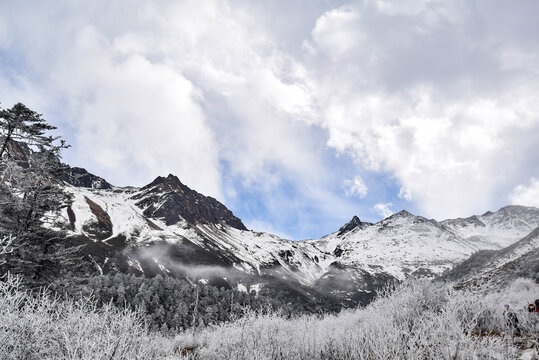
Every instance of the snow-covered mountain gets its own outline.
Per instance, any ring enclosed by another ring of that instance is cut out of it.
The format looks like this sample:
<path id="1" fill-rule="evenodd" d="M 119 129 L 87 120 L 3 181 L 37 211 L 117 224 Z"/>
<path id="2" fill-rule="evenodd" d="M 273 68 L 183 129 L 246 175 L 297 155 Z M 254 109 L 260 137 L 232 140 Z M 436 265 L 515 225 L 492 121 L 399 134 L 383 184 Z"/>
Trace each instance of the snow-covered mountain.
<path id="1" fill-rule="evenodd" d="M 485 250 L 474 253 L 470 258 L 459 264 L 449 271 L 443 274 L 442 279 L 454 281 L 461 287 L 489 286 L 498 287 L 501 285 L 506 285 L 513 279 L 520 277 L 532 278 L 539 282 L 539 227 L 520 240 L 513 244 L 501 250 Z"/>
<path id="2" fill-rule="evenodd" d="M 46 226 L 67 231 L 70 238 L 86 243 L 87 255 L 95 271 L 104 272 L 112 270 L 141 273 L 151 276 L 159 273 L 187 276 L 193 280 L 257 291 L 266 286 L 285 286 L 304 297 L 332 298 L 343 304 L 364 303 L 371 300 L 377 288 L 385 286 L 388 282 L 402 280 L 410 276 L 433 276 L 438 275 L 466 259 L 474 252 L 485 249 L 498 249 L 515 242 L 539 226 L 539 210 L 535 208 L 512 206 L 478 216 L 437 222 L 402 211 L 374 224 L 362 222 L 356 217 L 335 232 L 320 239 L 300 241 L 290 241 L 271 234 L 248 230 L 236 216 L 222 204 L 187 187 L 176 176 L 159 177 L 145 187 L 114 187 L 103 179 L 78 168 L 72 168 L 62 179 L 65 189 L 74 195 L 72 205 L 60 213 L 47 215 Z"/>
<path id="3" fill-rule="evenodd" d="M 466 218 L 451 219 L 442 221 L 441 225 L 455 234 L 482 249 L 499 249 L 504 248 L 512 244 L 517 240 L 525 236 L 538 226 L 539 213 L 539 209 L 533 207 L 515 206 L 506 206 L 495 212 L 487 212 L 482 215 L 476 215 Z"/>

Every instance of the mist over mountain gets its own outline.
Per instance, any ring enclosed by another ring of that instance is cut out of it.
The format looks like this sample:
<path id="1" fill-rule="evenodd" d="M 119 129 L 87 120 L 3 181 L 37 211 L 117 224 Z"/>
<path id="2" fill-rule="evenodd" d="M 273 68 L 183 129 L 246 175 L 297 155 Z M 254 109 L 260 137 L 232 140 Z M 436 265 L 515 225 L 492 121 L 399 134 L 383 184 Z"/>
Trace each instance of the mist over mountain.
<path id="1" fill-rule="evenodd" d="M 375 223 L 362 222 L 356 215 L 335 232 L 318 239 L 292 241 L 270 234 L 250 230 L 225 206 L 213 198 L 205 196 L 187 187 L 175 176 L 158 177 L 149 184 L 140 188 L 111 186 L 107 181 L 80 168 L 70 168 L 67 174 L 61 177 L 64 190 L 73 196 L 73 203 L 61 212 L 46 215 L 45 227 L 66 232 L 67 237 L 91 245 L 86 248 L 85 259 L 91 259 L 87 271 L 99 274 L 113 271 L 148 276 L 160 275 L 187 278 L 191 281 L 258 293 L 277 286 L 304 300 L 342 306 L 353 306 L 370 302 L 381 287 L 413 277 L 436 277 L 462 263 L 471 256 L 479 256 L 486 251 L 512 251 L 503 248 L 514 245 L 539 227 L 539 208 L 507 205 L 497 211 L 469 217 L 439 221 L 415 215 L 403 210 Z M 537 245 L 528 248 L 532 254 L 537 254 Z"/>

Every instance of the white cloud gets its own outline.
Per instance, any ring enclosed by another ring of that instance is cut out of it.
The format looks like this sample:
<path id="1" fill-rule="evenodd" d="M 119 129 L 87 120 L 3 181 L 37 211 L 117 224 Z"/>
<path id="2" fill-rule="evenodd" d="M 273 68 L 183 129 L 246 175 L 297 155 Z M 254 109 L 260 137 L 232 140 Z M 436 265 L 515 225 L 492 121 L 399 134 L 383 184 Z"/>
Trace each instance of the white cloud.
<path id="1" fill-rule="evenodd" d="M 29 5 L 14 1 L 0 9 L 0 47 L 17 62 L 0 70 L 0 85 L 10 97 L 0 99 L 3 103 L 22 101 L 42 112 L 56 114 L 64 127 L 74 131 L 66 136 L 73 146 L 68 158 L 75 165 L 83 166 L 119 185 L 142 185 L 158 175 L 175 174 L 186 184 L 203 193 L 234 203 L 235 186 L 257 195 L 273 217 L 286 216 L 301 207 L 297 202 L 315 204 L 320 212 L 332 217 L 336 208 L 341 212 L 352 210 L 340 193 L 327 191 L 328 183 L 338 182 L 324 166 L 324 138 L 319 128 L 310 125 L 317 123 L 319 115 L 308 70 L 303 63 L 290 54 L 279 39 L 253 15 L 253 5 L 219 1 L 148 2 L 144 1 L 114 4 L 101 0 L 75 5 L 47 0 Z M 302 189 L 284 203 L 275 204 L 275 194 L 282 186 L 296 186 Z M 25 12 L 25 17 L 11 15 Z"/>
<path id="2" fill-rule="evenodd" d="M 539 180 L 533 177 L 532 177 L 528 186 L 522 184 L 515 187 L 509 197 L 510 202 L 515 205 L 519 205 L 539 207 Z"/>
<path id="3" fill-rule="evenodd" d="M 154 176 L 173 172 L 195 189 L 218 197 L 235 192 L 222 187 L 242 185 L 272 203 L 274 189 L 288 182 L 304 190 L 299 196 L 329 214 L 332 207 L 348 211 L 350 203 L 328 188 L 341 182 L 329 167 L 323 143 L 340 154 L 350 154 L 360 168 L 382 173 L 402 185 L 398 197 L 411 202 L 425 216 L 441 218 L 460 216 L 493 208 L 502 200 L 498 194 L 537 172 L 539 120 L 539 104 L 534 97 L 539 91 L 539 40 L 535 35 L 537 4 L 527 3 L 517 9 L 501 2 L 471 5 L 468 1 L 370 1 L 322 11 L 310 7 L 309 14 L 321 14 L 305 28 L 297 28 L 298 12 L 268 13 L 280 8 L 239 1 L 137 1 L 111 4 L 103 0 L 74 4 L 47 0 L 36 2 L 7 2 L 0 10 L 0 47 L 3 55 L 0 82 L 3 106 L 20 100 L 42 112 L 67 115 L 79 163 L 119 184 L 142 183 Z M 348 196 L 365 196 L 367 189 L 362 178 L 348 180 Z M 270 210 L 280 215 L 282 205 L 274 202 Z"/>
<path id="4" fill-rule="evenodd" d="M 383 0 L 351 7 L 347 6 L 329 11 L 322 15 L 312 31 L 312 51 L 306 52 L 315 82 L 317 102 L 323 110 L 318 124 L 328 130 L 329 138 L 327 144 L 341 153 L 351 154 L 360 166 L 369 170 L 392 174 L 413 197 L 418 210 L 426 216 L 444 218 L 482 211 L 500 205 L 496 193 L 513 184 L 520 174 L 529 171 L 530 154 L 539 153 L 539 144 L 535 136 L 539 131 L 539 103 L 533 99 L 539 88 L 534 74 L 539 60 L 539 41 L 528 37 L 517 24 L 520 16 L 526 29 L 534 21 L 521 10 L 510 16 L 502 37 L 495 20 L 504 13 L 504 6 L 488 6 L 478 13 L 465 0 L 452 3 L 428 1 L 413 7 L 393 5 Z M 329 48 L 326 39 L 342 38 L 347 50 Z"/>
<path id="5" fill-rule="evenodd" d="M 391 203 L 376 203 L 374 207 L 375 212 L 377 213 L 384 218 L 386 218 L 392 215 L 393 214 L 393 210 L 390 208 L 394 205 Z"/>
<path id="6" fill-rule="evenodd" d="M 112 181 L 118 179 L 136 184 L 145 184 L 157 175 L 176 174 L 185 182 L 207 194 L 221 198 L 218 154 L 213 132 L 207 122 L 200 104 L 201 95 L 194 85 L 179 72 L 159 63 L 153 63 L 138 54 L 116 58 L 116 49 L 93 29 L 87 29 L 78 36 L 75 59 L 77 66 L 76 73 L 88 74 L 92 79 L 80 79 L 68 85 L 74 92 L 92 96 L 90 100 L 81 102 L 73 125 L 77 127 L 77 151 L 81 160 L 90 167 L 103 169 L 103 175 Z M 100 86 L 93 86 L 95 81 Z"/>
<path id="7" fill-rule="evenodd" d="M 276 185 L 282 180 L 280 172 L 293 172 L 297 179 L 325 178 L 319 175 L 323 170 L 314 150 L 317 145 L 309 136 L 305 123 L 311 123 L 316 115 L 305 73 L 305 67 L 278 47 L 271 34 L 240 6 L 233 6 L 227 2 L 211 1 L 202 4 L 196 1 L 172 3 L 162 3 L 158 6 L 142 6 L 144 17 L 137 19 L 139 26 L 128 26 L 124 33 L 111 40 L 123 56 L 134 54 L 150 59 L 155 58 L 157 63 L 188 78 L 204 96 L 199 102 L 203 109 L 209 126 L 216 135 L 214 141 L 220 159 L 226 162 L 230 175 L 243 181 L 244 186 L 254 186 L 259 190 L 266 186 L 267 178 L 276 178 L 272 184 Z M 190 151 L 185 156 L 194 156 Z"/>
<path id="8" fill-rule="evenodd" d="M 25 78 L 34 77 L 32 85 L 20 90 L 22 82 L 7 85 L 10 93 L 19 95 L 14 101 L 28 101 L 29 89 L 41 87 L 38 91 L 48 94 L 49 104 L 40 108 L 53 108 L 60 103 L 63 108 L 53 111 L 71 115 L 69 125 L 76 131 L 74 144 L 80 164 L 90 168 L 118 184 L 143 184 L 155 176 L 173 172 L 189 185 L 206 194 L 222 199 L 220 159 L 228 163 L 231 174 L 242 179 L 246 185 L 264 181 L 276 167 L 294 173 L 297 178 L 326 178 L 314 175 L 323 171 L 313 148 L 316 144 L 306 133 L 306 124 L 316 117 L 305 75 L 304 67 L 276 45 L 271 34 L 264 29 L 242 8 L 221 1 L 144 2 L 115 5 L 113 9 L 104 0 L 77 6 L 44 2 L 27 9 L 28 17 L 11 17 L 7 9 L 0 13 L 0 23 L 14 30 L 9 35 L 0 30 L 0 40 L 11 45 L 10 51 L 20 53 L 32 65 L 27 69 L 17 68 Z M 12 12 L 23 12 L 24 4 L 12 4 Z M 42 17 L 38 14 L 46 7 L 49 17 Z M 123 13 L 120 20 L 106 14 Z M 48 76 L 47 81 L 39 82 L 37 76 Z M 0 84 L 5 83 L 7 78 L 0 76 Z M 27 21 L 32 22 L 32 27 L 25 26 Z"/>
<path id="9" fill-rule="evenodd" d="M 412 199 L 412 195 L 408 189 L 403 187 L 401 187 L 397 196 L 398 196 L 398 198 L 408 201 L 411 201 Z"/>
<path id="10" fill-rule="evenodd" d="M 322 53 L 330 58 L 334 61 L 338 60 L 349 54 L 352 50 L 356 50 L 358 44 L 362 39 L 363 34 L 358 31 L 356 24 L 361 20 L 358 12 L 349 7 L 343 7 L 343 8 L 331 10 L 322 15 L 317 21 L 312 33 L 313 40 Z M 306 42 L 308 48 L 311 45 Z"/>
<path id="11" fill-rule="evenodd" d="M 343 182 L 342 187 L 347 197 L 356 196 L 360 198 L 364 198 L 368 192 L 368 188 L 365 184 L 363 180 L 360 176 L 356 176 L 352 179 L 345 179 Z"/>

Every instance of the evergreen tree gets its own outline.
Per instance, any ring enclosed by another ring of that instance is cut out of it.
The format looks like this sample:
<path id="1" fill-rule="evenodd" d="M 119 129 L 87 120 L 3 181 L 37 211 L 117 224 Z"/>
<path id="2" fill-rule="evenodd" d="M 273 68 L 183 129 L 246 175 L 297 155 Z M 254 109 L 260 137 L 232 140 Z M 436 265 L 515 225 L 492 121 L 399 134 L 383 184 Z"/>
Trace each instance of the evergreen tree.
<path id="1" fill-rule="evenodd" d="M 0 110 L 0 136 L 2 139 L 0 150 L 0 158 L 2 158 L 6 152 L 10 152 L 10 146 L 15 142 L 21 142 L 31 146 L 41 146 L 47 148 L 58 138 L 53 138 L 44 134 L 48 131 L 56 129 L 55 127 L 46 123 L 41 114 L 31 110 L 21 103 L 17 103 L 10 109 L 6 109 Z"/>
<path id="2" fill-rule="evenodd" d="M 66 169 L 60 160 L 61 151 L 67 147 L 64 141 L 57 137 L 52 137 L 45 133 L 56 128 L 49 124 L 37 113 L 19 102 L 10 109 L 0 109 L 0 236 L 13 236 L 16 240 L 13 245 L 14 251 L 8 255 L 2 270 L 6 270 L 27 275 L 27 280 L 44 281 L 65 269 L 64 265 L 72 259 L 77 249 L 66 245 L 63 241 L 66 237 L 63 233 L 44 228 L 43 220 L 47 213 L 59 211 L 70 203 L 70 196 L 61 189 L 56 178 Z"/>

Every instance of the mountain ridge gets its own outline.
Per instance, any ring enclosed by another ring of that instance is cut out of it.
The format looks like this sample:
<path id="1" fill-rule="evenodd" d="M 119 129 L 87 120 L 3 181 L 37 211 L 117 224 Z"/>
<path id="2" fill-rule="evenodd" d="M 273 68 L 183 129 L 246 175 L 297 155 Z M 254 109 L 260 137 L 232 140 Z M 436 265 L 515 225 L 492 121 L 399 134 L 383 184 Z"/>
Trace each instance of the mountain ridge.
<path id="1" fill-rule="evenodd" d="M 506 285 L 512 280 L 518 277 L 525 277 L 532 278 L 539 282 L 539 227 L 538 227 L 521 239 L 507 247 L 499 250 L 486 250 L 480 251 L 474 254 L 469 258 L 456 266 L 452 269 L 442 274 L 441 279 L 456 282 L 458 288 L 467 288 L 479 286 L 501 286 Z"/>
<path id="2" fill-rule="evenodd" d="M 438 221 L 415 215 L 403 210 L 375 223 L 362 222 L 357 215 L 336 231 L 321 238 L 295 241 L 280 238 L 276 235 L 248 230 L 243 224 L 226 206 L 187 187 L 175 175 L 158 177 L 143 187 L 124 187 L 98 188 L 94 183 L 69 180 L 64 182 L 66 191 L 73 193 L 74 200 L 71 209 L 77 219 L 69 231 L 70 236 L 88 237 L 89 241 L 121 244 L 120 268 L 150 274 L 162 273 L 192 277 L 193 281 L 214 282 L 238 288 L 269 286 L 277 280 L 295 290 L 334 298 L 346 306 L 368 303 L 375 296 L 376 290 L 393 281 L 401 281 L 409 277 L 426 276 L 435 277 L 452 268 L 479 250 L 497 249 L 512 236 L 516 242 L 519 235 L 534 224 L 539 225 L 538 209 L 515 206 L 502 208 L 498 211 L 462 218 Z M 100 240 L 90 231 L 104 226 L 92 212 L 87 199 L 109 215 L 112 230 L 108 237 Z M 69 221 L 68 214 L 60 214 L 48 224 L 61 230 Z M 183 264 L 188 264 L 189 268 L 219 264 L 219 272 L 190 271 Z M 503 236 L 492 237 L 496 229 L 502 229 Z M 87 178 L 100 182 L 102 178 L 82 174 Z M 151 249 L 167 248 L 153 256 Z M 107 264 L 96 262 L 97 266 L 105 268 Z M 517 221 L 519 216 L 525 216 L 525 221 Z"/>

